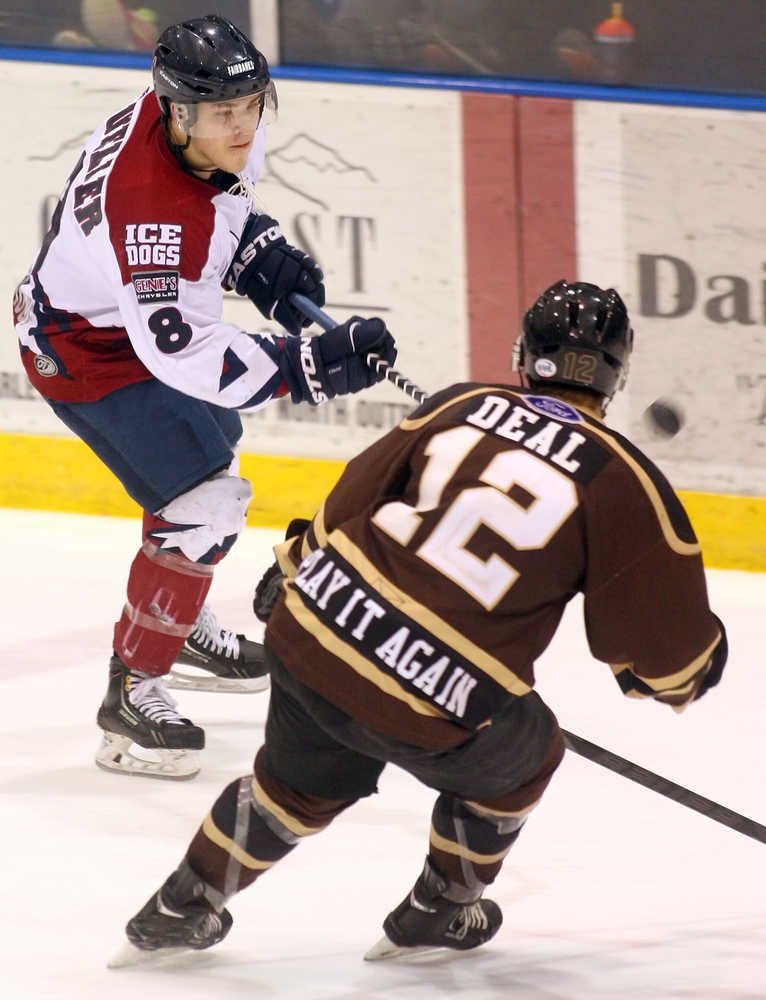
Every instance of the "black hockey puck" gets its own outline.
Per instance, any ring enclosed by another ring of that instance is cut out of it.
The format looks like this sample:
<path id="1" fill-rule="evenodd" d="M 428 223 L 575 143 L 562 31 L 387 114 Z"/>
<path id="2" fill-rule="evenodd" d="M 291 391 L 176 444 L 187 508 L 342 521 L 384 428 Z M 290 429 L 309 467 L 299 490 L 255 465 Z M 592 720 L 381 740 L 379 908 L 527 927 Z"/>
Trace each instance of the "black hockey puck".
<path id="1" fill-rule="evenodd" d="M 658 399 L 653 402 L 647 407 L 644 416 L 651 429 L 660 435 L 669 438 L 674 437 L 679 432 L 683 425 L 683 417 L 679 408 L 668 400 Z"/>

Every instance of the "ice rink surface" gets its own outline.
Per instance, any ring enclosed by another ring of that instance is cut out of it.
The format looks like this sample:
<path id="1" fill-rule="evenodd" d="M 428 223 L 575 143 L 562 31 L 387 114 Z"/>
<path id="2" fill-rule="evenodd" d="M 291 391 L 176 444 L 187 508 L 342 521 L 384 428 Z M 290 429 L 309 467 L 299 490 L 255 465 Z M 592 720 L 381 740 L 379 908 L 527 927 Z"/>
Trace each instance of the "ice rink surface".
<path id="1" fill-rule="evenodd" d="M 123 941 L 123 925 L 178 863 L 194 831 L 224 784 L 248 771 L 262 734 L 268 696 L 179 693 L 179 707 L 207 731 L 202 774 L 186 783 L 107 774 L 92 763 L 99 736 L 94 717 L 105 689 L 112 628 L 121 607 L 128 566 L 140 542 L 138 521 L 0 510 L 5 565 L 0 638 L 2 886 L 0 991 L 5 1000 L 86 1000 L 288 998 L 315 1000 L 430 1000 L 438 998 L 541 1000 L 766 998 L 766 846 L 569 753 L 488 895 L 502 905 L 505 923 L 494 940 L 482 950 L 370 964 L 361 955 L 380 935 L 381 920 L 415 882 L 426 851 L 432 793 L 392 767 L 383 772 L 379 794 L 361 802 L 320 835 L 310 839 L 229 905 L 236 922 L 226 941 L 210 951 L 182 956 L 157 969 L 107 970 L 106 963 Z M 730 660 L 721 685 L 680 716 L 665 706 L 623 698 L 607 667 L 589 658 L 578 600 L 572 603 L 554 642 L 538 666 L 538 690 L 556 711 L 563 727 L 766 824 L 766 772 L 762 747 L 766 715 L 766 575 L 715 571 L 708 574 L 711 604 L 729 628 Z M 261 631 L 249 608 L 254 583 L 270 559 L 276 532 L 248 529 L 218 570 L 209 601 L 223 624 L 257 639 Z"/>

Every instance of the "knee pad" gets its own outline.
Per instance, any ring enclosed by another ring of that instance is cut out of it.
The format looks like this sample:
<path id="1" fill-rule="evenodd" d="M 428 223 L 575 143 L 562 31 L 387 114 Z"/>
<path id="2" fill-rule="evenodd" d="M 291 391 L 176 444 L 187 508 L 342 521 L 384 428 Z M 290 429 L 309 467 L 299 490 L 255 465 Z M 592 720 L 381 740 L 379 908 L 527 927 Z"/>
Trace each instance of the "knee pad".
<path id="1" fill-rule="evenodd" d="M 247 508 L 253 494 L 249 481 L 225 472 L 201 483 L 172 500 L 155 514 L 155 523 L 148 535 L 163 551 L 180 552 L 189 560 L 200 563 L 213 563 L 218 561 L 228 552 L 245 525 Z M 156 518 L 161 518 L 164 524 L 156 524 Z"/>

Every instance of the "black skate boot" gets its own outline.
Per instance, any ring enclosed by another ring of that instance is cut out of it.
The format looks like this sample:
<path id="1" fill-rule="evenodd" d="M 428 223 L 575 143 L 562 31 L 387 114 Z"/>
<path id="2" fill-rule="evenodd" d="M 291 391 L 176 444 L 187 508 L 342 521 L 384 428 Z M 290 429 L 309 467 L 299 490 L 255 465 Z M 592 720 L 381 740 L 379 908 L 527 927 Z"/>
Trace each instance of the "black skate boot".
<path id="1" fill-rule="evenodd" d="M 208 900 L 207 895 L 218 895 L 193 870 L 185 860 L 134 917 L 128 921 L 125 929 L 129 942 L 109 963 L 111 968 L 144 962 L 147 957 L 155 957 L 183 949 L 203 950 L 221 941 L 229 931 L 233 922 L 231 915 L 222 905 L 219 910 Z M 149 956 L 144 953 L 155 953 Z"/>
<path id="2" fill-rule="evenodd" d="M 269 685 L 268 670 L 264 661 L 263 646 L 219 626 L 217 618 L 207 605 L 203 605 L 192 632 L 185 642 L 168 677 L 168 687 L 179 689 L 241 693 L 252 693 L 266 689 Z M 195 668 L 191 671 L 178 669 L 179 665 Z"/>
<path id="3" fill-rule="evenodd" d="M 110 660 L 108 689 L 97 715 L 97 722 L 104 732 L 103 740 L 96 755 L 96 762 L 101 768 L 122 773 L 173 779 L 191 778 L 200 770 L 199 753 L 205 742 L 203 730 L 178 714 L 175 703 L 168 693 L 164 678 L 128 669 L 115 653 Z"/>
<path id="4" fill-rule="evenodd" d="M 442 896 L 449 884 L 427 858 L 421 875 L 408 895 L 386 918 L 383 925 L 385 936 L 363 956 L 368 961 L 444 947 L 459 950 L 466 950 L 478 947 L 491 939 L 502 924 L 502 913 L 497 904 L 490 900 L 480 899 L 468 904 L 454 902 Z"/>

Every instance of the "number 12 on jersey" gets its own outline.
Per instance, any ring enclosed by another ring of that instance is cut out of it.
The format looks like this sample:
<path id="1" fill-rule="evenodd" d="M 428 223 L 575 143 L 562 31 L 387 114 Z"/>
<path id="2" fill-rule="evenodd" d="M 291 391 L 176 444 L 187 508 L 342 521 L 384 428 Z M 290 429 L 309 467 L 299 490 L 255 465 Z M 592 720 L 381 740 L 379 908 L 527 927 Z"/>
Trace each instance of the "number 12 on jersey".
<path id="1" fill-rule="evenodd" d="M 495 454 L 478 477 L 483 485 L 463 489 L 458 493 L 417 550 L 418 556 L 462 588 L 488 610 L 492 610 L 518 579 L 519 572 L 503 558 L 493 553 L 485 562 L 466 548 L 480 526 L 485 525 L 517 550 L 539 549 L 545 545 L 578 505 L 576 487 L 571 480 L 531 453 L 517 449 L 509 449 Z M 422 474 L 415 507 L 398 500 L 385 504 L 374 514 L 373 522 L 403 546 L 408 544 L 423 520 L 420 513 L 438 508 L 445 490 L 467 456 L 486 434 L 477 428 L 461 426 L 437 433 L 429 442 L 425 450 L 428 461 Z M 507 494 L 516 483 L 529 494 L 533 500 L 524 508 Z"/>

